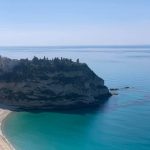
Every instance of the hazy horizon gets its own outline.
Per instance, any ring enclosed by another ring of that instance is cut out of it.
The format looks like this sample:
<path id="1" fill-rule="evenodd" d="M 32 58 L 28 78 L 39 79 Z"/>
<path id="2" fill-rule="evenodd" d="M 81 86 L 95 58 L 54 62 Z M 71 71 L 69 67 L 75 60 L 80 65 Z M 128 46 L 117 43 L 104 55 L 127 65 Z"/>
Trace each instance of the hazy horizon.
<path id="1" fill-rule="evenodd" d="M 55 47 L 59 47 L 62 48 L 60 47 L 64 48 L 73 47 L 71 48 L 76 47 L 74 48 L 78 47 L 83 48 L 81 47 L 86 48 L 141 48 L 139 47 L 144 48 L 142 47 L 149 48 L 150 46 L 150 44 L 146 44 L 142 45 L 143 44 L 139 45 L 140 44 L 134 45 L 135 44 L 131 45 L 122 45 L 124 44 L 120 45 L 108 45 L 110 44 L 106 45 L 90 45 L 86 44 L 88 45 L 0 45 L 1 49 L 3 47 L 51 47 L 51 48 Z"/>

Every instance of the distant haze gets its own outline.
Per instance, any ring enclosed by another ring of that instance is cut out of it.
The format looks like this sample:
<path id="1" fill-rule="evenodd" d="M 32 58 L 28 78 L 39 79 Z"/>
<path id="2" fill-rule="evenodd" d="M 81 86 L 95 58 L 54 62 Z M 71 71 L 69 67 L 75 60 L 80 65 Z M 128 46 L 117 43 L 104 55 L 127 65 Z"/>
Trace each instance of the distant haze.
<path id="1" fill-rule="evenodd" d="M 26 46 L 33 46 L 56 45 L 146 45 L 150 44 L 150 0 L 83 0 L 18 0 L 0 0 L 0 46 L 17 46 L 21 45 Z"/>

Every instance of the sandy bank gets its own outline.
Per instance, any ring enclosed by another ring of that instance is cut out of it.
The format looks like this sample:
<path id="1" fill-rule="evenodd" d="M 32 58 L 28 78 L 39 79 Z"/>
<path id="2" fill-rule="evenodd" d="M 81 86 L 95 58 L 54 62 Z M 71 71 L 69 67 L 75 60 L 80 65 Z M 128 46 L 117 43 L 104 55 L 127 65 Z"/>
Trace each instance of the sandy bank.
<path id="1" fill-rule="evenodd" d="M 11 111 L 3 109 L 0 109 L 0 150 L 15 150 L 5 137 L 2 132 L 2 121 L 6 118 L 9 113 L 11 113 Z"/>

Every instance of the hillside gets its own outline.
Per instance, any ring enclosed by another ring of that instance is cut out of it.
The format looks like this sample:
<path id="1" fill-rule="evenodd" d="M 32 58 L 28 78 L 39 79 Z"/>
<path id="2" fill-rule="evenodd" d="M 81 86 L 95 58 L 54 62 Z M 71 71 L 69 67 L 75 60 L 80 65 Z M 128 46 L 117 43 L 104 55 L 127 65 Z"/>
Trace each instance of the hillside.
<path id="1" fill-rule="evenodd" d="M 63 109 L 67 108 L 83 107 L 88 106 L 94 104 L 98 104 L 111 95 L 108 89 L 104 84 L 104 80 L 100 78 L 84 63 L 80 63 L 79 60 L 75 62 L 70 59 L 62 58 L 61 59 L 57 58 L 50 60 L 44 57 L 43 59 L 39 59 L 35 56 L 32 60 L 24 59 L 18 60 L 14 60 L 7 58 L 0 57 L 0 100 L 1 104 L 21 109 Z"/>

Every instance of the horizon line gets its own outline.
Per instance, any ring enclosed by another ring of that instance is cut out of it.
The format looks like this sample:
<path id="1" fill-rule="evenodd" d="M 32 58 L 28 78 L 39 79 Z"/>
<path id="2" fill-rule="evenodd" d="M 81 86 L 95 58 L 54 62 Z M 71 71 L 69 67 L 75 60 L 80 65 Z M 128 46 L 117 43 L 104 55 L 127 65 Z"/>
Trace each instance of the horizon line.
<path id="1" fill-rule="evenodd" d="M 55 47 L 59 48 L 57 47 L 68 48 L 66 47 L 71 48 L 75 47 L 86 48 L 110 48 L 108 47 L 113 48 L 118 48 L 116 47 L 120 48 L 124 48 L 131 47 L 133 48 L 136 47 L 134 48 L 139 47 L 150 47 L 150 44 L 136 44 L 138 45 L 134 44 L 128 44 L 130 45 L 125 44 L 121 44 L 117 45 L 118 44 L 111 45 L 107 44 L 109 45 L 98 45 L 94 44 L 96 45 L 0 45 L 0 47 Z"/>

